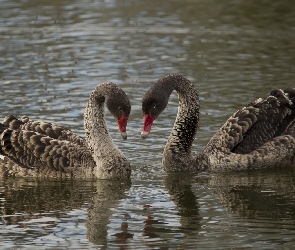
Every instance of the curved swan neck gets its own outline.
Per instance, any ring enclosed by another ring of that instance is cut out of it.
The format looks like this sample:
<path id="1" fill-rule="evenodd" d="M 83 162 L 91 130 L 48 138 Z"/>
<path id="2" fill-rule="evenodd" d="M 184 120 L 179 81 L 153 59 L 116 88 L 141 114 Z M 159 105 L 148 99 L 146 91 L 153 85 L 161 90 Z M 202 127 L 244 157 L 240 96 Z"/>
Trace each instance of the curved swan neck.
<path id="1" fill-rule="evenodd" d="M 199 117 L 199 101 L 198 94 L 192 83 L 187 79 L 180 75 L 172 75 L 173 78 L 174 88 L 177 92 L 179 101 L 178 113 L 172 130 L 165 148 L 165 150 L 171 149 L 175 152 L 179 152 L 186 153 L 190 154 L 193 141 L 198 127 Z"/>
<path id="2" fill-rule="evenodd" d="M 104 83 L 97 86 L 95 90 L 91 94 L 85 110 L 84 117 L 84 125 L 86 137 L 87 144 L 93 155 L 95 161 L 97 162 L 99 157 L 104 156 L 108 156 L 115 151 L 118 151 L 118 149 L 109 135 L 105 119 L 105 114 L 104 105 L 105 101 L 108 97 L 109 90 L 111 89 L 114 84 L 110 83 Z"/>

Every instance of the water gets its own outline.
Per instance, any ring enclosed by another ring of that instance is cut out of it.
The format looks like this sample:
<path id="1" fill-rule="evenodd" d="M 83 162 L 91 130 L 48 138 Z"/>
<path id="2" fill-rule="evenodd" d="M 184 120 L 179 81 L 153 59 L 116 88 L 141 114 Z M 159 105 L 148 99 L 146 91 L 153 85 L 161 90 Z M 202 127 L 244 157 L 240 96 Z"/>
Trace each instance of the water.
<path id="1" fill-rule="evenodd" d="M 77 1 L 2 1 L 0 11 L 0 76 L 1 80 L 0 97 L 0 110 L 2 118 L 11 113 L 18 117 L 26 114 L 32 119 L 49 121 L 69 127 L 79 135 L 83 135 L 83 112 L 90 93 L 99 82 L 112 81 L 121 86 L 129 96 L 132 106 L 128 127 L 129 140 L 122 142 L 114 119 L 108 114 L 108 126 L 114 141 L 130 161 L 133 168 L 131 181 L 44 180 L 26 179 L 0 180 L 0 239 L 2 248 L 105 249 L 173 249 L 177 248 L 226 249 L 230 248 L 289 249 L 294 245 L 295 226 L 295 173 L 293 168 L 235 173 L 203 174 L 198 175 L 182 174 L 167 174 L 161 170 L 162 152 L 177 112 L 177 94 L 171 96 L 168 107 L 155 122 L 151 135 L 144 141 L 139 138 L 142 125 L 141 98 L 156 79 L 170 73 L 181 73 L 192 81 L 198 90 L 201 102 L 201 124 L 194 146 L 195 151 L 200 150 L 231 114 L 254 99 L 267 95 L 273 87 L 283 88 L 294 85 L 295 67 L 295 13 L 293 1 L 244 1 L 240 0 L 178 1 L 117 1 L 113 0 L 97 1 Z"/>

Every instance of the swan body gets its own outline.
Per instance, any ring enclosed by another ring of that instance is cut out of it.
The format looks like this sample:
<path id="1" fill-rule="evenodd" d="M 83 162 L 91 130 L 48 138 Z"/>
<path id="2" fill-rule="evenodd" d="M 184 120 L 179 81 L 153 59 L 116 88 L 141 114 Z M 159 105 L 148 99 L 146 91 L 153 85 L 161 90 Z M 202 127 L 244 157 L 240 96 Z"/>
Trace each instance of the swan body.
<path id="1" fill-rule="evenodd" d="M 164 170 L 169 171 L 185 171 L 189 172 L 208 171 L 217 171 L 259 169 L 278 166 L 295 165 L 295 88 L 288 88 L 284 91 L 277 89 L 272 90 L 269 96 L 264 99 L 260 98 L 234 113 L 211 139 L 202 151 L 197 156 L 193 156 L 191 152 L 191 147 L 196 134 L 199 120 L 199 101 L 198 94 L 192 83 L 180 74 L 173 74 L 160 78 L 143 97 L 142 106 L 144 118 L 144 124 L 141 136 L 144 139 L 148 136 L 153 122 L 164 109 L 167 105 L 169 97 L 173 90 L 177 91 L 179 102 L 178 113 L 172 130 L 165 147 L 162 161 Z"/>
<path id="2" fill-rule="evenodd" d="M 127 122 L 131 108 L 129 100 L 124 91 L 113 83 L 106 82 L 99 85 L 92 91 L 84 113 L 84 124 L 86 139 L 78 136 L 68 129 L 64 127 L 45 122 L 32 121 L 27 116 L 19 120 L 11 115 L 6 117 L 3 123 L 0 123 L 0 139 L 1 143 L 0 150 L 0 177 L 15 177 L 20 176 L 43 177 L 86 178 L 113 179 L 120 179 L 129 178 L 131 173 L 131 168 L 129 163 L 123 154 L 117 147 L 112 140 L 109 134 L 106 126 L 104 108 L 104 103 L 117 120 L 123 140 L 127 138 L 126 131 Z"/>

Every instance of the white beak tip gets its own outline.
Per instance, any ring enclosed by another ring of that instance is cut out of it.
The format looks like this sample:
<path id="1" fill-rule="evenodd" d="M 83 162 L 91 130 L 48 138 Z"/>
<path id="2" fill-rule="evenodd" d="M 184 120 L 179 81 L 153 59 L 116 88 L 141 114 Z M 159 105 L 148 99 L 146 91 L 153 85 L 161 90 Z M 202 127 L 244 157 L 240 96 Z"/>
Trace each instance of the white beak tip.
<path id="1" fill-rule="evenodd" d="M 141 137 L 142 139 L 146 139 L 148 137 L 149 133 L 150 132 L 142 131 L 141 133 Z"/>
<path id="2" fill-rule="evenodd" d="M 127 133 L 125 132 L 121 132 L 121 136 L 123 139 L 124 140 L 128 139 L 127 138 Z"/>

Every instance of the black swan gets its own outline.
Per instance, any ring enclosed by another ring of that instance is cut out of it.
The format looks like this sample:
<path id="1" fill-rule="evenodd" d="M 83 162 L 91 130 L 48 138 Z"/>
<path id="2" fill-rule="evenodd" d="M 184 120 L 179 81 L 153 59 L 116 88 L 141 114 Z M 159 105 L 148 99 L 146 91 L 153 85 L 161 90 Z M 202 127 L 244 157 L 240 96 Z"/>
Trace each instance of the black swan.
<path id="1" fill-rule="evenodd" d="M 169 171 L 197 172 L 200 171 L 219 171 L 234 170 L 257 169 L 287 165 L 295 165 L 295 88 L 288 88 L 283 91 L 279 89 L 273 89 L 268 97 L 264 99 L 260 98 L 234 113 L 211 139 L 202 152 L 194 157 L 191 153 L 191 147 L 197 130 L 199 118 L 199 103 L 198 94 L 192 83 L 180 74 L 170 74 L 159 79 L 148 91 L 143 97 L 142 106 L 144 118 L 143 130 L 141 134 L 143 139 L 147 138 L 153 122 L 164 109 L 167 105 L 169 97 L 173 90 L 177 91 L 179 102 L 178 113 L 172 130 L 165 147 L 162 161 L 164 170 Z"/>
<path id="2" fill-rule="evenodd" d="M 114 143 L 109 134 L 106 125 L 105 119 L 104 102 L 117 121 L 123 139 L 127 139 L 126 130 L 127 122 L 131 107 L 130 102 L 125 92 L 115 84 L 110 82 L 106 82 L 99 85 L 92 91 L 84 113 L 84 124 L 86 139 L 78 136 L 69 129 L 49 123 L 32 121 L 27 117 L 23 117 L 20 121 L 11 115 L 5 118 L 3 124 L 0 123 L 0 138 L 1 142 L 0 151 L 0 177 L 14 177 L 21 176 L 44 177 L 81 178 L 120 179 L 129 178 L 131 173 L 131 168 L 129 163 L 123 154 Z"/>

